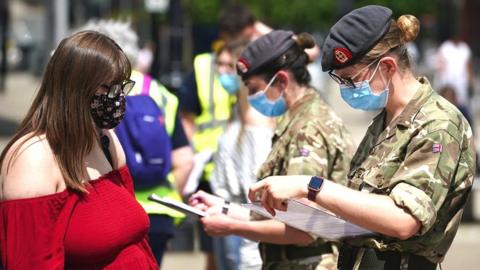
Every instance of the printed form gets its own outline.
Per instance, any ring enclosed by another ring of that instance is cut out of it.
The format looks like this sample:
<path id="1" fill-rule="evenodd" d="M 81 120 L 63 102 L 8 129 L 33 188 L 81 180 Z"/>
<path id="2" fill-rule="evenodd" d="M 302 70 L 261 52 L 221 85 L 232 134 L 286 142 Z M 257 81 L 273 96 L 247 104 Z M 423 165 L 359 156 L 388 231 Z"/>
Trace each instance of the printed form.
<path id="1" fill-rule="evenodd" d="M 275 210 L 277 215 L 273 216 L 271 215 L 262 207 L 260 202 L 241 204 L 245 207 L 256 213 L 265 217 L 277 220 L 297 229 L 313 234 L 328 240 L 336 240 L 348 237 L 352 237 L 356 236 L 374 234 L 373 232 L 345 220 L 328 211 L 313 204 L 306 200 L 289 200 L 287 211 L 283 211 Z"/>

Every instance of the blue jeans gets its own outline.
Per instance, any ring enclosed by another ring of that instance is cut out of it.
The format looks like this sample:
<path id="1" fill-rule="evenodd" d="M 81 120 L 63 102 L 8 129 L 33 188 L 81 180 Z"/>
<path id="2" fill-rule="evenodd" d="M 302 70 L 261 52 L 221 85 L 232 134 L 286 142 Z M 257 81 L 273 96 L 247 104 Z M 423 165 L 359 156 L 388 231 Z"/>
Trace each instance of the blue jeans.
<path id="1" fill-rule="evenodd" d="M 213 247 L 216 265 L 218 270 L 238 270 L 240 262 L 240 249 L 242 241 L 242 237 L 232 235 L 231 236 L 219 237 L 213 237 Z"/>

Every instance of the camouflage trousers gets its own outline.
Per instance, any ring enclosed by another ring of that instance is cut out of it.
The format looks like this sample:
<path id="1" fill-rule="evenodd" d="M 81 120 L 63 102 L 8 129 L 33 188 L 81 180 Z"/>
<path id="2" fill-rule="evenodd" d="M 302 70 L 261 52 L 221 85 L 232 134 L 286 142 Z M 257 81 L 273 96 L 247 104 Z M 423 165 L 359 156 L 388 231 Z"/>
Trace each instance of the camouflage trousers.
<path id="1" fill-rule="evenodd" d="M 262 270 L 337 270 L 337 262 L 338 258 L 337 254 L 331 253 L 326 253 L 328 254 L 323 254 L 319 256 L 310 257 L 301 259 L 293 260 L 267 262 L 262 265 Z"/>

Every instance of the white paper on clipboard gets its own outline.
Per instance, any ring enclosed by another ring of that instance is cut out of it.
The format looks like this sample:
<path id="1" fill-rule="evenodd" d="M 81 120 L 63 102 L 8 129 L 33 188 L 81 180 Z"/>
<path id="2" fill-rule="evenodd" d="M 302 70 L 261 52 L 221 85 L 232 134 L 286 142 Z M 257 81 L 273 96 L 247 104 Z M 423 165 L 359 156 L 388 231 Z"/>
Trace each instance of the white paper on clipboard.
<path id="1" fill-rule="evenodd" d="M 152 201 L 157 202 L 163 205 L 171 208 L 178 211 L 190 216 L 197 217 L 202 217 L 207 216 L 205 212 L 193 207 L 181 202 L 173 200 L 169 198 L 165 197 L 160 197 L 156 194 L 152 194 L 147 198 Z"/>
<path id="2" fill-rule="evenodd" d="M 276 215 L 272 216 L 261 206 L 260 202 L 241 204 L 245 207 L 265 217 L 280 221 L 290 226 L 306 232 L 311 233 L 328 240 L 338 240 L 347 237 L 374 234 L 373 232 L 345 220 L 324 209 L 313 206 L 309 203 L 298 200 L 288 200 L 288 211 L 280 211 L 276 210 Z"/>

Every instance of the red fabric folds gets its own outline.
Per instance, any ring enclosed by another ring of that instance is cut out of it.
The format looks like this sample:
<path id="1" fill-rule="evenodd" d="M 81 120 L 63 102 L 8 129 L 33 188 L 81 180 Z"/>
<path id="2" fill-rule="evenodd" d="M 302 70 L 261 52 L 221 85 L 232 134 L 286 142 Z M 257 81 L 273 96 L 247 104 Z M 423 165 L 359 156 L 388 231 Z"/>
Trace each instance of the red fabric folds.
<path id="1" fill-rule="evenodd" d="M 149 225 L 148 216 L 135 199 L 133 192 L 133 182 L 126 166 L 109 173 L 91 182 L 87 187 L 88 194 L 79 194 L 68 189 L 60 193 L 34 198 L 5 201 L 0 203 L 0 251 L 4 269 L 139 269 L 159 269 L 146 240 Z"/>

